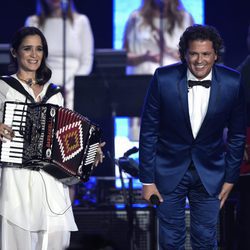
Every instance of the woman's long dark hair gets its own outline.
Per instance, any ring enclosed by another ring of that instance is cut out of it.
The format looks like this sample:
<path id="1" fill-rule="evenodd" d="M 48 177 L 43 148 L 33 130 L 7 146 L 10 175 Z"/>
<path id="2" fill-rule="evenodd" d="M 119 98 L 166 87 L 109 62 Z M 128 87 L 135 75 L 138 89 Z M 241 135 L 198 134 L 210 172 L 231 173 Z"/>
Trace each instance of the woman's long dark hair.
<path id="1" fill-rule="evenodd" d="M 43 50 L 43 56 L 40 67 L 38 69 L 36 73 L 36 78 L 37 82 L 39 85 L 43 85 L 47 82 L 48 82 L 51 77 L 52 72 L 51 71 L 46 64 L 46 59 L 48 55 L 48 47 L 47 42 L 43 34 L 38 28 L 32 27 L 23 27 L 17 31 L 14 35 L 11 44 L 11 50 L 17 53 L 20 46 L 25 38 L 25 37 L 29 36 L 38 35 L 41 39 Z M 10 69 L 11 73 L 16 73 L 18 70 L 19 65 L 18 64 L 17 59 L 10 52 L 11 56 L 11 62 L 10 66 L 11 70 Z"/>
<path id="2" fill-rule="evenodd" d="M 176 24 L 180 27 L 182 26 L 184 17 L 183 15 L 183 11 L 184 9 L 182 4 L 180 0 L 170 0 L 164 9 L 164 11 L 163 16 L 168 19 L 168 23 L 169 23 L 168 27 L 166 27 L 168 34 L 172 34 L 173 31 Z M 143 3 L 140 9 L 142 15 L 146 23 L 150 25 L 154 31 L 155 28 L 156 30 L 156 28 L 153 23 L 154 13 L 155 9 L 159 11 L 159 6 L 157 5 L 155 0 L 143 0 Z"/>
<path id="3" fill-rule="evenodd" d="M 37 0 L 37 3 L 36 14 L 38 17 L 38 22 L 40 27 L 42 27 L 44 25 L 46 18 L 50 17 L 51 12 L 47 3 L 46 0 Z M 67 17 L 71 22 L 72 24 L 74 20 L 73 16 L 73 13 L 76 12 L 75 7 L 73 1 L 74 0 L 68 0 Z"/>

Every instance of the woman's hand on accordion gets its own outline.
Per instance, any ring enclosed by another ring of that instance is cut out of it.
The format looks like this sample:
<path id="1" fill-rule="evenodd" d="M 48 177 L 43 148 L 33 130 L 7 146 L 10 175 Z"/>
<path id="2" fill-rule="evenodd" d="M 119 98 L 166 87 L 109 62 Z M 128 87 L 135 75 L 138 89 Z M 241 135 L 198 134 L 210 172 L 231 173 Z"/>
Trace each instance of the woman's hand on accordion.
<path id="1" fill-rule="evenodd" d="M 95 166 L 99 165 L 98 164 L 103 162 L 103 160 L 105 157 L 103 153 L 102 148 L 105 146 L 106 142 L 102 142 L 101 144 L 100 142 L 98 149 L 97 148 L 97 153 L 95 161 Z"/>
<path id="2" fill-rule="evenodd" d="M 10 127 L 3 123 L 0 123 L 0 140 L 4 142 L 5 141 L 4 138 L 11 140 L 12 140 L 14 136 L 14 132 Z"/>

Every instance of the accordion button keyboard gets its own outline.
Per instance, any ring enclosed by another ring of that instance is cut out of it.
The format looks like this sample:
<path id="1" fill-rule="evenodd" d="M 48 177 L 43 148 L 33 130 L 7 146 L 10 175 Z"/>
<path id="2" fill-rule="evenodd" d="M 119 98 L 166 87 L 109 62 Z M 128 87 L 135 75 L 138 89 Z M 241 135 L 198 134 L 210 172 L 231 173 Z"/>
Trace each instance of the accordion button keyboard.
<path id="1" fill-rule="evenodd" d="M 24 139 L 22 134 L 21 133 L 22 129 L 21 129 L 26 120 L 26 113 L 25 106 L 21 104 L 8 103 L 5 109 L 5 112 L 4 123 L 9 126 L 13 129 L 15 135 L 13 139 L 11 141 L 6 139 L 6 142 L 2 143 L 2 146 L 1 161 L 6 162 L 19 163 L 21 164 L 23 160 L 23 153 Z"/>

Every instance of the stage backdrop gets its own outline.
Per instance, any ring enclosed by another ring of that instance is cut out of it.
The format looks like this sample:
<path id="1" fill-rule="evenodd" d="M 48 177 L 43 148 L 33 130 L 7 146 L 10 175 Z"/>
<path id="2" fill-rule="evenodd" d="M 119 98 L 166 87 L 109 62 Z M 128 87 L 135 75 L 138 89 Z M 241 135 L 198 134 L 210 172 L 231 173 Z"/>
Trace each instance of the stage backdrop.
<path id="1" fill-rule="evenodd" d="M 250 21 L 250 17 L 249 13 L 250 7 L 250 0 L 244 0 L 239 1 L 233 0 L 204 0 L 205 23 L 213 25 L 220 31 L 225 41 L 226 49 L 224 60 L 226 65 L 233 67 L 237 66 L 244 58 L 248 54 L 246 43 L 247 28 Z M 75 4 L 79 12 L 84 13 L 89 17 L 94 32 L 95 44 L 96 48 L 113 48 L 113 6 L 113 0 L 107 0 L 103 1 L 95 0 L 75 0 Z M 25 18 L 35 12 L 35 0 L 27 0 L 23 1 L 17 0 L 1 0 L 0 7 L 1 11 L 0 20 L 0 43 L 7 43 L 9 42 L 14 31 L 23 25 Z M 124 0 L 115 0 L 120 2 L 124 2 Z"/>

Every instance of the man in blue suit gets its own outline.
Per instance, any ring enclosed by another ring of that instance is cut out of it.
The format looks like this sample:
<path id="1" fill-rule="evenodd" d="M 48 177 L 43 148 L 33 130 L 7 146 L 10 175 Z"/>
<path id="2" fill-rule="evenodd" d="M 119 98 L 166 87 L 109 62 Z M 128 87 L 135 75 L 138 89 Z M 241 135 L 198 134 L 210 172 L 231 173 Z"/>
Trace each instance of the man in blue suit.
<path id="1" fill-rule="evenodd" d="M 185 226 L 185 210 L 186 196 L 189 200 L 191 220 L 191 240 L 192 248 L 202 250 L 217 249 L 217 226 L 219 210 L 223 205 L 238 178 L 244 150 L 246 127 L 245 103 L 242 84 L 239 73 L 224 66 L 216 64 L 219 59 L 223 42 L 217 30 L 211 26 L 195 25 L 187 28 L 180 39 L 179 50 L 182 63 L 159 68 L 155 72 L 146 98 L 142 117 L 139 152 L 140 168 L 140 179 L 143 184 L 143 198 L 149 201 L 151 197 L 158 196 L 160 203 L 157 209 L 157 214 L 159 221 L 159 244 L 161 250 L 184 249 L 186 231 Z M 226 127 L 228 131 L 226 147 L 223 135 Z"/>

